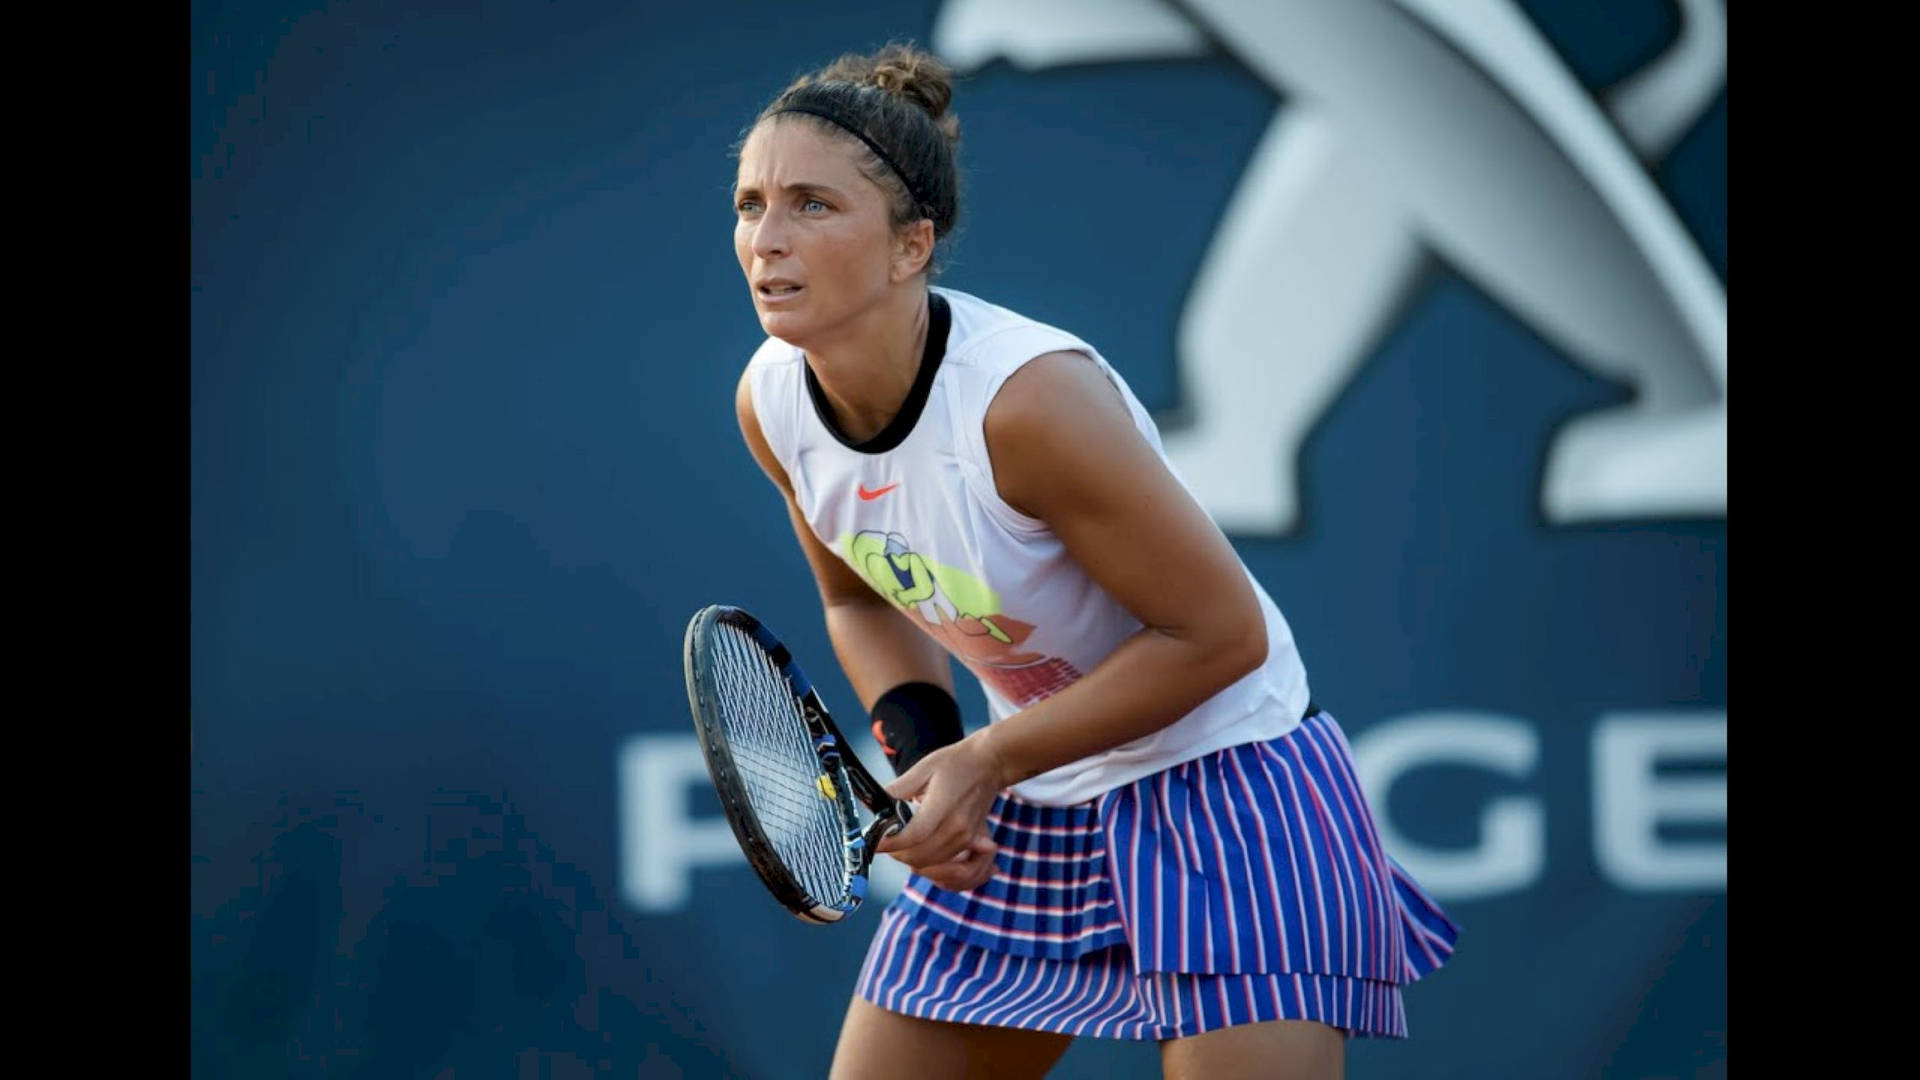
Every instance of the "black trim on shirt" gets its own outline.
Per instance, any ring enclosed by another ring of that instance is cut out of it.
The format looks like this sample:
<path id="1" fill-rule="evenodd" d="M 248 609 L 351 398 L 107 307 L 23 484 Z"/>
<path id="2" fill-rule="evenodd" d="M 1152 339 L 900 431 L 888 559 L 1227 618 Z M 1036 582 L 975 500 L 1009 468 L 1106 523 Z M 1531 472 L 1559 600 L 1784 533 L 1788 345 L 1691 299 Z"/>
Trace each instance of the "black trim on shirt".
<path id="1" fill-rule="evenodd" d="M 877 454 L 893 450 L 911 433 L 929 398 L 935 376 L 944 357 L 951 323 L 951 314 L 947 301 L 936 293 L 928 292 L 929 321 L 924 349 L 917 375 L 902 406 L 884 428 L 862 443 L 850 440 L 835 421 L 833 411 L 810 365 L 803 362 L 806 386 L 816 414 L 825 428 L 840 444 L 858 453 Z"/>

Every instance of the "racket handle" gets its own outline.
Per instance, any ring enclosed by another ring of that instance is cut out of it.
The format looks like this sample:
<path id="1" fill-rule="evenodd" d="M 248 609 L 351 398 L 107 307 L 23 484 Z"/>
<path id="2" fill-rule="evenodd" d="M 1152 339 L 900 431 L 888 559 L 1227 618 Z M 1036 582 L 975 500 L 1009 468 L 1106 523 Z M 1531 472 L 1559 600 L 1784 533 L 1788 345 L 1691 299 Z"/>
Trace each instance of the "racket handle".
<path id="1" fill-rule="evenodd" d="M 902 830 L 912 818 L 912 810 L 905 801 L 894 801 L 892 805 L 892 813 L 876 817 L 866 828 L 863 834 L 865 839 L 864 858 L 869 862 L 877 855 L 879 843 L 889 836 Z"/>

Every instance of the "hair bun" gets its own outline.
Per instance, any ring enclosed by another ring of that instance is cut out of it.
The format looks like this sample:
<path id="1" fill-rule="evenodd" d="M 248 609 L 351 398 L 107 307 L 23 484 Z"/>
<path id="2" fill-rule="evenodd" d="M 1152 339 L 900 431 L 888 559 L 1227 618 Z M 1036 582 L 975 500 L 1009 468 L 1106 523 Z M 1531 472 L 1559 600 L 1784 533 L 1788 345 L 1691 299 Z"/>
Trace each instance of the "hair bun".
<path id="1" fill-rule="evenodd" d="M 943 63 L 930 54 L 899 45 L 890 45 L 873 57 L 873 71 L 866 81 L 870 85 L 914 101 L 927 111 L 934 120 L 942 118 L 951 104 L 952 88 L 949 71 Z"/>
<path id="2" fill-rule="evenodd" d="M 949 113 L 953 95 L 951 70 L 937 56 L 907 44 L 891 43 L 869 55 L 847 54 L 816 74 L 820 81 L 844 81 L 875 88 L 910 102 L 924 110 L 951 144 L 957 144 L 959 136 L 958 118 Z"/>

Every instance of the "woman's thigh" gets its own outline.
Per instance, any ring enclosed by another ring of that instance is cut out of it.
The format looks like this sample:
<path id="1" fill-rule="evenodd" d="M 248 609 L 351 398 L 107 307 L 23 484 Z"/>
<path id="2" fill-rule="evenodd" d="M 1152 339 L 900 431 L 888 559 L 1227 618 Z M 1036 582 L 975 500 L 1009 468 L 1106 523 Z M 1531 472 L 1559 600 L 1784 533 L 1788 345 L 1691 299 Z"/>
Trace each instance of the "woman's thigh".
<path id="1" fill-rule="evenodd" d="M 1274 1020 L 1218 1029 L 1199 1035 L 1160 1043 L 1163 1075 L 1168 1080 L 1342 1080 L 1346 1034 L 1338 1028 L 1310 1021 Z"/>
<path id="2" fill-rule="evenodd" d="M 831 1071 L 831 1080 L 894 1080 L 907 1075 L 917 1080 L 972 1080 L 976 1078 L 1040 1078 L 1058 1060 L 1072 1041 L 1072 1036 L 1027 1030 L 926 1020 L 884 1010 L 856 995 L 852 1000 L 842 1028 Z"/>

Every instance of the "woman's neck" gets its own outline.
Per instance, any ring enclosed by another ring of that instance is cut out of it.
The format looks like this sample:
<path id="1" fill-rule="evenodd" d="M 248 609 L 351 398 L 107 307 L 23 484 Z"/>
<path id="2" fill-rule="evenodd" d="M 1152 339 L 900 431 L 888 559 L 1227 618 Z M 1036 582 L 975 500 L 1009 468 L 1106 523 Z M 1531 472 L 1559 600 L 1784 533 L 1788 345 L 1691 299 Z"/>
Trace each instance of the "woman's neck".
<path id="1" fill-rule="evenodd" d="M 858 318 L 830 341 L 804 346 L 805 357 L 834 413 L 834 421 L 844 436 L 853 442 L 864 442 L 884 429 L 904 404 L 917 377 L 924 352 L 929 323 L 928 294 L 924 288 L 903 290 Z"/>

